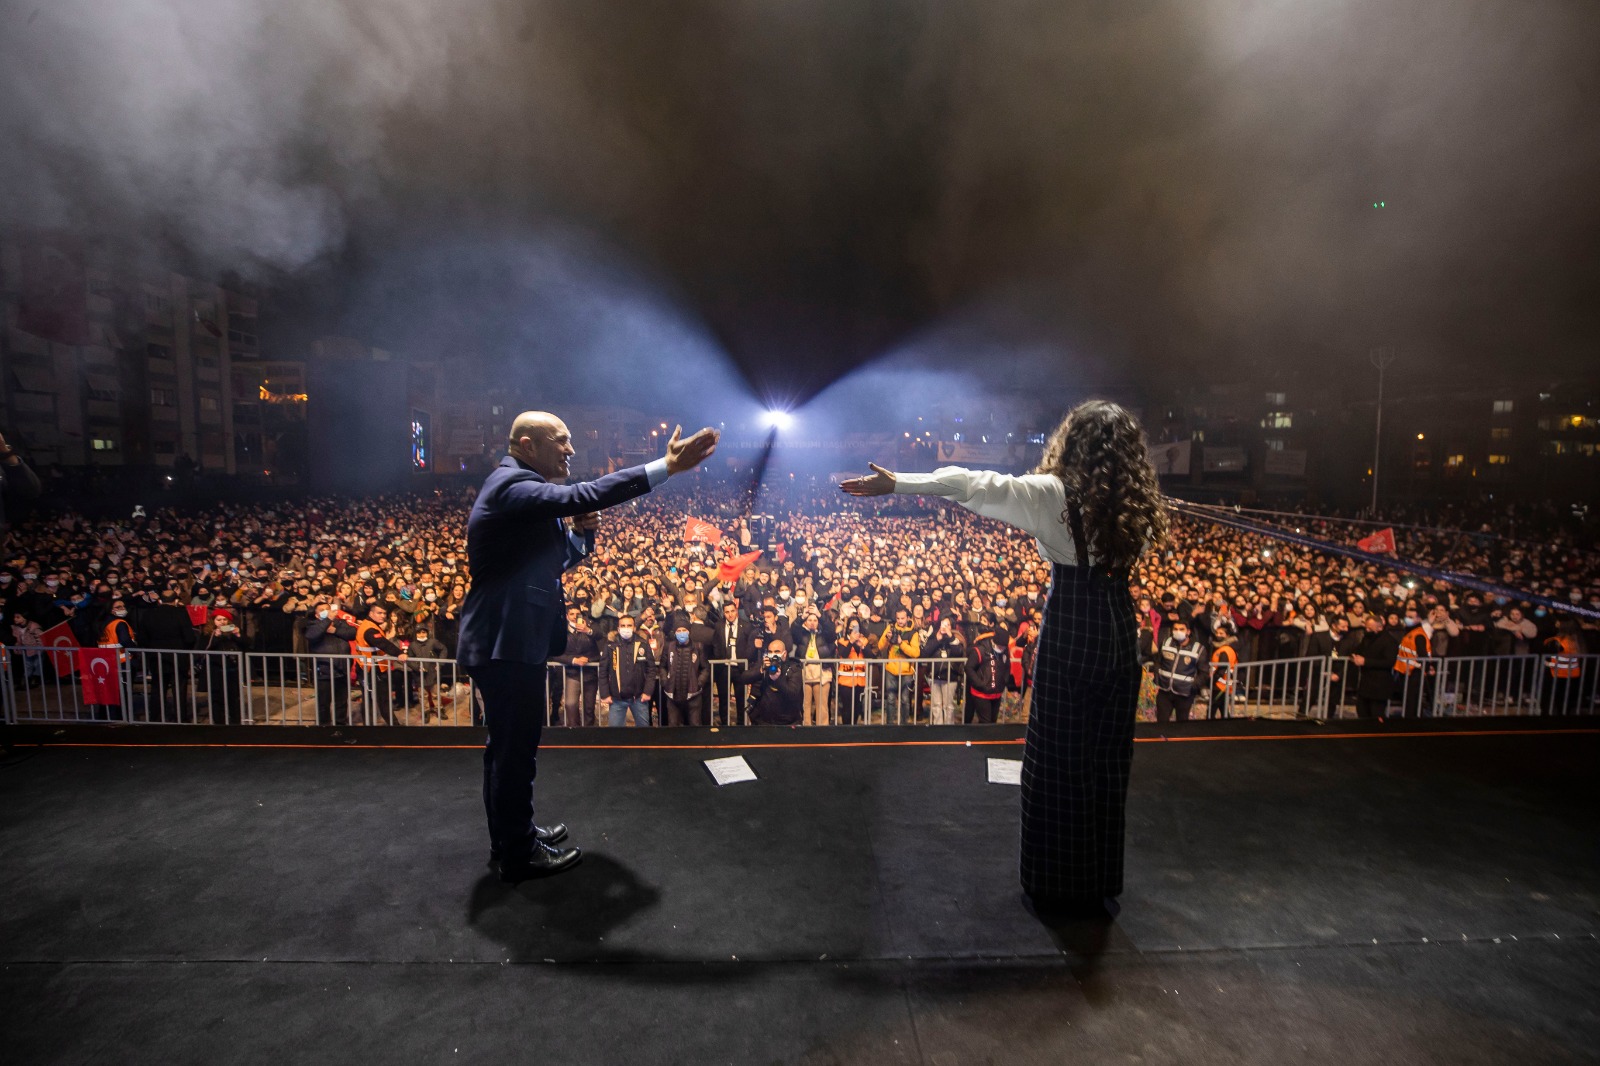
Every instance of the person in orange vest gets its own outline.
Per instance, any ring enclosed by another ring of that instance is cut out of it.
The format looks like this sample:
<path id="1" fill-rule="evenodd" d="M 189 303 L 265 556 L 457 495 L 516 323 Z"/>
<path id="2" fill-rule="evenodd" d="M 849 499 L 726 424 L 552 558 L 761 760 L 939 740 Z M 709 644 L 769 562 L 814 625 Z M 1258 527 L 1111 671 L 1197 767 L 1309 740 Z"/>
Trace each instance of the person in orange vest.
<path id="1" fill-rule="evenodd" d="M 1213 649 L 1210 657 L 1212 684 L 1212 694 L 1206 718 L 1230 717 L 1230 703 L 1234 690 L 1238 658 L 1234 645 L 1236 641 L 1231 622 L 1219 622 L 1214 630 Z"/>
<path id="2" fill-rule="evenodd" d="M 364 699 L 372 710 L 372 717 L 382 724 L 393 724 L 393 708 L 396 686 L 401 687 L 402 702 L 406 695 L 404 689 L 407 676 L 404 670 L 390 673 L 395 661 L 406 659 L 406 651 L 391 640 L 386 632 L 388 617 L 386 609 L 379 605 L 372 605 L 364 618 L 356 624 L 356 637 L 352 642 L 351 651 L 360 672 Z"/>
<path id="3" fill-rule="evenodd" d="M 1544 642 L 1548 652 L 1545 662 L 1549 677 L 1543 691 L 1542 705 L 1545 714 L 1577 714 L 1582 698 L 1582 656 L 1586 653 L 1579 622 L 1573 617 L 1564 617 L 1557 621 L 1556 633 Z"/>
<path id="4" fill-rule="evenodd" d="M 845 636 L 838 646 L 837 653 L 843 661 L 839 665 L 837 673 L 837 706 L 841 724 L 852 725 L 864 719 L 866 711 L 866 698 L 868 643 L 869 639 L 859 619 L 853 618 L 849 621 Z"/>
<path id="5" fill-rule="evenodd" d="M 111 604 L 111 616 L 103 628 L 98 644 L 99 648 L 116 649 L 119 668 L 130 661 L 126 649 L 137 647 L 134 631 L 128 620 L 128 609 L 124 600 L 118 599 Z M 123 718 L 121 705 L 90 705 L 89 710 L 92 718 L 99 719 Z"/>
<path id="6" fill-rule="evenodd" d="M 1423 707 L 1431 704 L 1432 678 L 1435 672 L 1434 664 L 1424 661 L 1432 657 L 1431 633 L 1426 625 L 1418 624 L 1407 631 L 1400 640 L 1394 669 L 1402 703 L 1402 715 L 1417 716 Z"/>

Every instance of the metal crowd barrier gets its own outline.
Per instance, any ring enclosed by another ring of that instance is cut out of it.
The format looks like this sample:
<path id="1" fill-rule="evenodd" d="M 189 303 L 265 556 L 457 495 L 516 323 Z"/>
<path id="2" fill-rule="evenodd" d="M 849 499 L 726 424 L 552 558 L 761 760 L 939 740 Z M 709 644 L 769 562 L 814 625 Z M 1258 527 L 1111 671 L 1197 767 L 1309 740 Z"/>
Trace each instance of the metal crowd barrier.
<path id="1" fill-rule="evenodd" d="M 8 647 L 0 661 L 0 708 L 7 723 L 106 722 L 283 725 L 481 725 L 471 680 L 452 660 L 381 660 L 370 665 L 351 656 L 128 649 L 122 654 L 118 704 L 87 705 L 75 672 L 54 670 L 54 661 L 67 653 Z M 1027 694 L 1008 692 L 990 708 L 969 697 L 962 659 L 882 659 L 801 660 L 802 669 L 811 668 L 804 725 L 930 725 L 1026 720 Z M 1393 672 L 1387 714 L 1392 717 L 1590 714 L 1600 712 L 1600 655 L 1578 656 L 1575 676 L 1557 678 L 1548 655 L 1423 659 L 1408 673 Z M 1220 689 L 1212 672 L 1189 717 L 1337 718 L 1353 716 L 1358 669 L 1338 656 L 1240 662 Z M 749 662 L 733 659 L 710 662 L 710 682 L 685 717 L 685 724 L 748 725 L 755 676 Z M 598 666 L 550 663 L 547 726 L 608 725 L 612 718 L 598 698 Z M 659 678 L 648 702 L 650 724 L 665 725 L 670 717 Z"/>

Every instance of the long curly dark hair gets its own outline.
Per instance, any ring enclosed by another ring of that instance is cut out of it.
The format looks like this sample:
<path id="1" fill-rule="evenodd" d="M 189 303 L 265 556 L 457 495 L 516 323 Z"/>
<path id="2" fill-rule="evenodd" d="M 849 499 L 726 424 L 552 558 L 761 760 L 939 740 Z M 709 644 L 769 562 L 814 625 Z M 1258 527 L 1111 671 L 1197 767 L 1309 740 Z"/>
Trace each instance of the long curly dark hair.
<path id="1" fill-rule="evenodd" d="M 1146 547 L 1158 547 L 1167 543 L 1169 519 L 1140 423 L 1129 411 L 1114 403 L 1093 399 L 1075 406 L 1052 434 L 1035 472 L 1055 475 L 1063 481 L 1068 500 L 1077 504 L 1081 511 L 1088 551 L 1099 564 L 1118 570 L 1132 567 Z"/>

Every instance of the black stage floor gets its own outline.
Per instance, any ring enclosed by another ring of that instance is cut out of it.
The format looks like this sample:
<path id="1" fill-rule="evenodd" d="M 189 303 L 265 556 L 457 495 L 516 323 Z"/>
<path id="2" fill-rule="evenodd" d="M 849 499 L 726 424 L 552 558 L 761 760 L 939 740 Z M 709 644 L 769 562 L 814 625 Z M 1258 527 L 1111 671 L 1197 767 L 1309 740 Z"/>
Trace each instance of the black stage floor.
<path id="1" fill-rule="evenodd" d="M 1128 883 L 1120 919 L 1107 931 L 1045 928 L 1022 907 L 1016 885 L 1017 788 L 986 783 L 985 759 L 1020 756 L 1015 730 L 552 732 L 540 766 L 541 819 L 567 820 L 587 857 L 576 871 L 509 889 L 487 871 L 473 731 L 167 731 L 136 727 L 28 734 L 0 772 L 0 1054 L 8 1063 L 430 1062 L 671 1063 L 1564 1063 L 1600 1061 L 1600 727 L 1574 719 L 1548 723 L 1365 727 L 1236 723 L 1141 732 L 1130 804 Z M 700 761 L 744 753 L 761 780 L 716 789 Z M 111 736 L 133 746 L 68 746 Z"/>

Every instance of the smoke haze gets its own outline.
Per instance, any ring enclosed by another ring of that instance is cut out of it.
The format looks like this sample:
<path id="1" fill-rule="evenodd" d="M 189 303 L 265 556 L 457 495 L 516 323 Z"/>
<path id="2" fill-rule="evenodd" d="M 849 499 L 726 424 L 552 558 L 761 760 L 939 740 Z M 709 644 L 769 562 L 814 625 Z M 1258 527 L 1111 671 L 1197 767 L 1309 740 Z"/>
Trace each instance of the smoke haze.
<path id="1" fill-rule="evenodd" d="M 695 373 L 741 372 L 754 389 L 806 397 L 885 352 L 916 358 L 921 337 L 1025 338 L 1027 350 L 1079 354 L 1106 381 L 1213 366 L 1212 373 L 1360 359 L 1370 344 L 1398 343 L 1434 372 L 1484 371 L 1531 360 L 1555 373 L 1593 368 L 1600 320 L 1600 122 L 1600 7 L 1584 0 L 1111 0 L 937 4 L 904 0 L 653 0 L 624 4 L 491 0 L 4 0 L 0 23 L 0 220 L 121 236 L 209 270 L 236 269 L 270 282 L 291 325 L 281 344 L 318 332 L 346 332 L 378 344 L 508 363 L 576 351 L 618 366 L 692 350 Z M 967 364 L 974 348 L 928 344 L 930 364 Z"/>

